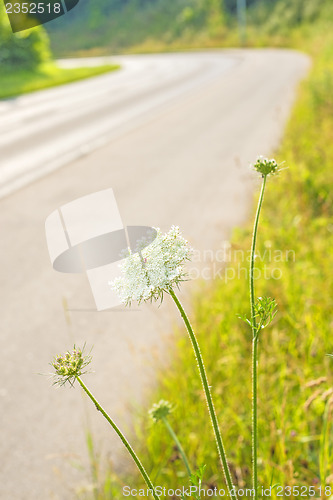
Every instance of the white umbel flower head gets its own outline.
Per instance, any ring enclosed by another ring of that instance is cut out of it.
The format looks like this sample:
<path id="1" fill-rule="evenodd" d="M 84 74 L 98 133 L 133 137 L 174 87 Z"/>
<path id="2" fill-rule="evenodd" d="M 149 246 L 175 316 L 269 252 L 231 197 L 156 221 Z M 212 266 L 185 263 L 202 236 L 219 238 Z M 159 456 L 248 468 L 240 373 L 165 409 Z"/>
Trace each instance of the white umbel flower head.
<path id="1" fill-rule="evenodd" d="M 157 232 L 157 236 L 152 243 L 138 253 L 133 253 L 129 251 L 129 255 L 121 265 L 122 276 L 108 283 L 117 292 L 120 299 L 124 304 L 128 305 L 135 300 L 139 303 L 143 301 L 149 301 L 163 299 L 163 294 L 167 293 L 181 282 L 187 280 L 187 275 L 185 271 L 184 265 L 190 258 L 193 250 L 182 236 L 179 227 L 174 226 L 164 235 L 159 228 L 155 228 Z"/>

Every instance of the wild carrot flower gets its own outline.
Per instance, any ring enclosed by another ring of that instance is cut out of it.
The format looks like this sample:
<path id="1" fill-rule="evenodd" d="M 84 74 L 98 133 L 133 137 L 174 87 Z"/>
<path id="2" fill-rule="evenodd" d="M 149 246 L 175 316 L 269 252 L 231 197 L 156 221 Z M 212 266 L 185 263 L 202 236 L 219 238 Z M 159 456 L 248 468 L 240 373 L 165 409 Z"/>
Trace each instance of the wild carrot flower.
<path id="1" fill-rule="evenodd" d="M 161 229 L 156 229 L 157 235 L 154 241 L 149 245 L 138 253 L 133 253 L 129 250 L 127 257 L 121 266 L 122 276 L 108 283 L 118 294 L 121 301 L 127 305 L 134 301 L 143 302 L 163 299 L 163 294 L 168 293 L 181 282 L 187 280 L 187 275 L 185 271 L 184 264 L 190 257 L 193 251 L 186 240 L 182 236 L 179 227 L 172 226 L 168 233 L 162 234 Z"/>
<path id="2" fill-rule="evenodd" d="M 159 500 L 159 497 L 156 492 L 152 482 L 143 465 L 131 446 L 129 442 L 117 425 L 92 394 L 81 378 L 81 375 L 86 374 L 85 368 L 91 361 L 91 356 L 83 356 L 83 350 L 74 347 L 73 351 L 68 351 L 63 355 L 59 355 L 55 357 L 51 364 L 55 370 L 55 380 L 54 384 L 64 385 L 68 381 L 72 387 L 76 379 L 80 385 L 97 409 L 103 416 L 117 434 L 128 451 L 135 463 L 148 487 L 150 494 L 155 500 Z"/>
<path id="3" fill-rule="evenodd" d="M 160 229 L 156 229 L 157 235 L 154 241 L 147 247 L 136 253 L 130 252 L 122 265 L 122 276 L 108 284 L 117 292 L 120 299 L 125 305 L 130 305 L 132 301 L 144 301 L 163 300 L 163 293 L 168 293 L 173 299 L 184 322 L 192 344 L 206 398 L 222 466 L 230 496 L 233 500 L 237 500 L 237 495 L 234 489 L 231 475 L 221 435 L 210 389 L 199 345 L 189 320 L 174 290 L 179 287 L 180 282 L 186 280 L 185 264 L 190 258 L 193 250 L 182 236 L 179 227 L 172 226 L 169 232 L 163 235 Z M 169 421 L 158 412 L 154 414 L 164 421 Z M 169 411 L 165 405 L 161 405 L 160 411 Z M 174 431 L 169 430 L 170 434 Z M 189 473 L 190 470 L 187 463 Z"/>
<path id="4" fill-rule="evenodd" d="M 82 375 L 86 373 L 85 369 L 87 365 L 91 362 L 91 357 L 89 354 L 88 356 L 83 354 L 83 349 L 78 348 L 74 347 L 73 351 L 67 351 L 64 355 L 60 355 L 56 356 L 51 364 L 56 372 L 53 375 L 55 379 L 53 384 L 64 385 L 67 381 L 72 386 L 77 378 Z"/>
<path id="5" fill-rule="evenodd" d="M 264 177 L 268 175 L 273 175 L 278 173 L 279 171 L 279 166 L 276 161 L 275 159 L 268 159 L 262 156 L 259 156 L 253 166 L 254 169 Z"/>
<path id="6" fill-rule="evenodd" d="M 254 270 L 255 252 L 260 214 L 263 202 L 265 189 L 268 175 L 276 175 L 279 171 L 279 166 L 274 159 L 269 159 L 259 156 L 256 161 L 253 167 L 263 178 L 257 209 L 254 222 L 251 248 L 250 263 L 250 293 L 251 321 L 248 321 L 252 329 L 252 470 L 253 480 L 254 500 L 258 500 L 258 405 L 257 401 L 258 397 L 258 347 L 259 331 L 270 323 L 276 314 L 276 301 L 268 297 L 260 297 L 255 301 L 254 278 Z"/>

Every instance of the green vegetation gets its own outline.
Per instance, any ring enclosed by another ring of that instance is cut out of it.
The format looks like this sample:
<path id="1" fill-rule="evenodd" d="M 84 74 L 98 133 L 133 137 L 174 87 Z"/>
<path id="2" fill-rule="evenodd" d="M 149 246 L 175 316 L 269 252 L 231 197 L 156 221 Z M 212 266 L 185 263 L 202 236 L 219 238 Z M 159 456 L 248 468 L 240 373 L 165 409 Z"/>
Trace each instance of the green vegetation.
<path id="1" fill-rule="evenodd" d="M 333 362 L 325 355 L 333 351 L 331 332 L 333 321 L 333 101 L 333 37 L 330 23 L 329 18 L 302 30 L 308 32 L 308 38 L 301 39 L 297 30 L 293 34 L 293 42 L 307 47 L 313 57 L 313 67 L 310 75 L 302 85 L 277 159 L 286 161 L 287 168 L 276 178 L 269 180 L 259 231 L 256 264 L 261 273 L 272 278 L 258 280 L 256 293 L 274 297 L 278 304 L 278 313 L 271 327 L 264 331 L 260 341 L 259 388 L 259 484 L 268 488 L 271 484 L 294 486 L 331 486 L 333 491 Z M 231 260 L 227 265 L 229 277 L 235 274 L 232 280 L 218 279 L 212 284 L 200 283 L 200 292 L 193 300 L 193 325 L 199 339 L 213 393 L 233 476 L 238 488 L 251 488 L 250 466 L 251 462 L 251 382 L 249 378 L 251 358 L 251 332 L 248 325 L 236 318 L 238 314 L 249 314 L 248 297 L 248 261 L 242 258 L 250 249 L 252 222 L 247 227 L 234 232 Z M 152 403 L 164 398 L 177 406 L 169 417 L 170 423 L 177 434 L 193 467 L 206 464 L 203 484 L 206 488 L 223 487 L 218 459 L 203 394 L 187 335 L 180 334 L 172 353 L 172 363 L 159 374 L 159 388 L 153 392 Z M 187 485 L 186 472 L 177 451 L 162 425 L 151 425 L 145 411 L 141 416 L 135 446 L 154 482 L 171 488 Z M 121 486 L 143 487 L 134 472 L 129 477 L 109 476 L 94 498 L 101 500 L 122 497 Z"/>
<path id="2" fill-rule="evenodd" d="M 113 52 L 153 52 L 184 49 L 234 46 L 239 44 L 236 10 L 236 0 L 175 0 L 171 1 L 159 0 L 96 0 L 81 4 L 65 17 L 54 21 L 46 26 L 51 38 L 52 48 L 56 54 L 65 55 L 75 54 L 95 55 Z M 275 45 L 280 46 L 289 45 L 291 29 L 295 39 L 302 39 L 312 27 L 313 23 L 333 16 L 333 6 L 331 0 L 254 0 L 247 0 L 248 35 L 246 43 L 250 46 Z"/>
<path id="3" fill-rule="evenodd" d="M 18 67 L 28 69 L 34 68 L 40 64 L 50 59 L 49 41 L 45 31 L 41 28 L 37 28 L 33 30 L 29 30 L 14 34 L 11 29 L 3 3 L 1 1 L 0 8 L 0 59 L 1 77 L 4 70 L 8 72 L 10 68 Z"/>
<path id="4" fill-rule="evenodd" d="M 88 67 L 65 69 L 61 68 L 51 61 L 51 55 L 48 36 L 43 28 L 36 28 L 13 34 L 6 14 L 2 2 L 0 5 L 0 98 L 6 98 L 71 82 L 102 74 L 111 71 L 118 69 L 119 65 L 105 65 L 93 67 Z"/>
<path id="5" fill-rule="evenodd" d="M 119 69 L 119 65 L 105 65 L 89 67 L 83 67 L 67 69 L 61 68 L 54 63 L 49 62 L 41 65 L 33 69 L 22 69 L 14 71 L 3 71 L 0 80 L 0 98 L 6 98 L 30 92 L 60 85 L 99 75 Z"/>

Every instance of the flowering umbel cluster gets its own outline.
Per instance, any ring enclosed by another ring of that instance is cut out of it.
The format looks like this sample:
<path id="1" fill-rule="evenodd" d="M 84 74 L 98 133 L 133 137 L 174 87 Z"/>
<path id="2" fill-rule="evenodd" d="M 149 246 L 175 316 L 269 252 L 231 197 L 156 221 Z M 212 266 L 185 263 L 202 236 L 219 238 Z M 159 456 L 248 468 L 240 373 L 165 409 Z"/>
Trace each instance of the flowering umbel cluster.
<path id="1" fill-rule="evenodd" d="M 165 400 L 161 400 L 157 403 L 155 403 L 148 413 L 155 423 L 156 423 L 161 420 L 168 417 L 169 414 L 173 411 L 173 407 L 171 403 Z"/>
<path id="2" fill-rule="evenodd" d="M 156 228 L 157 235 L 154 241 L 138 253 L 129 252 L 128 256 L 121 265 L 122 276 L 108 283 L 117 293 L 120 299 L 124 304 L 129 305 L 134 301 L 140 302 L 144 301 L 163 300 L 163 293 L 168 293 L 181 282 L 187 280 L 187 275 L 184 268 L 185 263 L 189 260 L 193 252 L 187 241 L 182 236 L 179 227 L 172 226 L 168 233 L 163 234 L 159 228 Z"/>
<path id="3" fill-rule="evenodd" d="M 91 356 L 84 355 L 82 350 L 74 346 L 73 352 L 67 351 L 64 355 L 60 355 L 56 356 L 51 364 L 55 370 L 54 379 L 55 377 L 54 384 L 63 385 L 68 382 L 72 387 L 77 377 L 82 375 L 86 373 L 85 369 L 87 365 L 91 362 Z"/>
<path id="4" fill-rule="evenodd" d="M 259 156 L 256 161 L 256 162 L 253 166 L 254 169 L 264 177 L 268 175 L 273 175 L 278 173 L 279 169 L 279 167 L 275 159 L 268 159 L 262 156 Z"/>

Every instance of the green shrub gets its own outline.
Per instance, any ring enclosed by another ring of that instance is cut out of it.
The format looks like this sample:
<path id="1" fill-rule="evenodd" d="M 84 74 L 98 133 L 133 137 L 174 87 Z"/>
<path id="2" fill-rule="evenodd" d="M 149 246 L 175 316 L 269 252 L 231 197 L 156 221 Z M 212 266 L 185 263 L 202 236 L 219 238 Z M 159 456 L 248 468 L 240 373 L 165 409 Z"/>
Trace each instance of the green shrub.
<path id="1" fill-rule="evenodd" d="M 50 53 L 48 36 L 43 28 L 36 28 L 13 34 L 4 7 L 0 3 L 0 68 L 5 69 L 32 68 L 37 66 L 41 63 L 47 61 L 50 57 Z"/>

